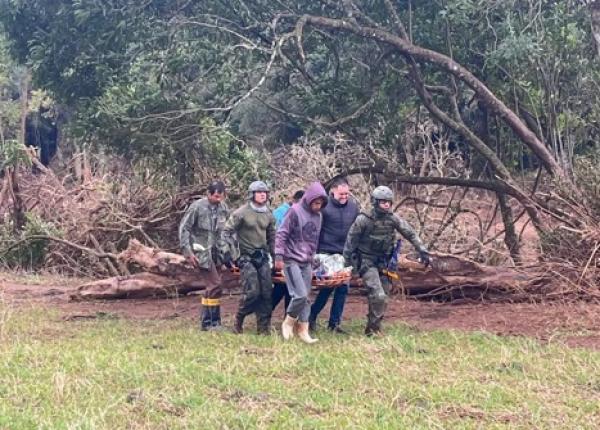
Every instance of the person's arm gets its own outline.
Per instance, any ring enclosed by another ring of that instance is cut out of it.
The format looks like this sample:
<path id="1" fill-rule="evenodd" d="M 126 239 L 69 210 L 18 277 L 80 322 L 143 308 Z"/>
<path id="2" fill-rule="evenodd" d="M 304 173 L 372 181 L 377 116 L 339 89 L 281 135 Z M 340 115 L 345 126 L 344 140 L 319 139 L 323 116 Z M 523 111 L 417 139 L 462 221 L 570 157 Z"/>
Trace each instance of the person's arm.
<path id="1" fill-rule="evenodd" d="M 347 266 L 353 265 L 353 256 L 358 247 L 360 239 L 365 229 L 368 222 L 368 218 L 364 215 L 360 214 L 351 226 L 347 236 L 343 251 L 343 255 L 345 263 Z"/>
<path id="2" fill-rule="evenodd" d="M 239 258 L 239 251 L 237 239 L 237 233 L 243 221 L 243 217 L 240 209 L 239 209 L 231 213 L 226 222 L 221 233 L 221 251 L 224 263 L 231 263 L 231 261 Z"/>
<path id="3" fill-rule="evenodd" d="M 412 244 L 418 252 L 422 264 L 426 266 L 430 265 L 430 258 L 429 253 L 427 249 L 424 245 L 422 241 L 414 230 L 410 225 L 410 224 L 400 217 L 394 216 L 394 218 L 396 225 L 396 230 Z"/>
<path id="4" fill-rule="evenodd" d="M 268 248 L 270 254 L 273 259 L 275 258 L 275 248 L 276 232 L 276 228 L 275 226 L 276 222 L 275 218 L 271 215 L 269 224 L 267 227 L 266 236 Z"/>
<path id="5" fill-rule="evenodd" d="M 399 217 L 394 215 L 395 229 L 406 239 L 414 246 L 417 251 L 427 251 L 427 250 L 418 235 L 411 226 L 410 224 L 403 219 Z"/>
<path id="6" fill-rule="evenodd" d="M 197 218 L 197 204 L 192 203 L 185 213 L 180 223 L 179 228 L 179 236 L 180 248 L 184 256 L 187 257 L 194 254 L 193 253 L 191 241 L 191 233 L 192 229 L 196 222 Z"/>
<path id="7" fill-rule="evenodd" d="M 275 268 L 279 270 L 283 269 L 283 256 L 284 256 L 290 234 L 290 232 L 294 225 L 298 225 L 298 221 L 296 212 L 292 207 L 286 214 L 281 225 L 277 231 L 275 237 Z"/>
<path id="8" fill-rule="evenodd" d="M 241 217 L 238 209 L 230 215 L 225 223 L 224 227 L 221 234 L 223 240 L 228 244 L 235 243 L 236 235 L 242 220 L 242 215 Z"/>

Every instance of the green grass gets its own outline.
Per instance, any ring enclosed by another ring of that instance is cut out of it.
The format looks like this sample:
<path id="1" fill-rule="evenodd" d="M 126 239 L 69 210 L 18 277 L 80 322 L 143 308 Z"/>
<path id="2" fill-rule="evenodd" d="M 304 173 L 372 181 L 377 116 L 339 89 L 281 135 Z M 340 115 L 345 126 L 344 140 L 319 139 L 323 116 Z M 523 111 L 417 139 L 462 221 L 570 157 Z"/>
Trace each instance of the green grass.
<path id="1" fill-rule="evenodd" d="M 368 339 L 361 335 L 362 321 L 349 323 L 352 336 L 344 338 L 319 332 L 320 343 L 308 347 L 297 342 L 284 343 L 279 336 L 261 337 L 252 334 L 200 333 L 189 320 L 155 321 L 127 321 L 104 315 L 94 320 L 63 321 L 58 314 L 38 309 L 12 309 L 0 303 L 0 429 L 173 429 L 184 428 L 239 429 L 248 428 L 301 429 L 501 428 L 593 428 L 600 427 L 600 353 L 520 338 L 501 337 L 480 333 L 467 334 L 451 331 L 420 332 L 403 325 L 388 325 L 386 338 Z"/>

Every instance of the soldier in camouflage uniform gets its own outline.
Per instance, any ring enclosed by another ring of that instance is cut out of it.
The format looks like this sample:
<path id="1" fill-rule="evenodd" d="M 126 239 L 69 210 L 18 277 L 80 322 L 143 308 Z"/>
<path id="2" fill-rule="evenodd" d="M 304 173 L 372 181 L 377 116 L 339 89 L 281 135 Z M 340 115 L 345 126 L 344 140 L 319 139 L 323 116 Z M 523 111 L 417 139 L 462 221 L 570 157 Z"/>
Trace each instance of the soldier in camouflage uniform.
<path id="1" fill-rule="evenodd" d="M 371 193 L 371 200 L 373 208 L 370 214 L 359 214 L 349 231 L 344 248 L 343 254 L 347 265 L 352 265 L 362 278 L 363 283 L 368 291 L 368 306 L 367 325 L 364 333 L 368 336 L 380 333 L 382 320 L 387 306 L 387 297 L 390 279 L 381 272 L 386 267 L 394 247 L 397 231 L 414 245 L 419 253 L 421 262 L 427 266 L 430 261 L 429 254 L 418 236 L 408 223 L 391 212 L 393 193 L 389 187 L 379 186 Z"/>
<path id="2" fill-rule="evenodd" d="M 229 213 L 227 206 L 224 202 L 225 196 L 225 187 L 222 181 L 215 181 L 208 186 L 207 197 L 193 202 L 187 210 L 179 226 L 179 234 L 180 246 L 183 254 L 192 265 L 200 270 L 209 282 L 202 299 L 201 324 L 201 330 L 221 330 L 220 299 L 222 295 L 221 278 L 217 270 L 222 264 L 231 264 L 231 258 L 228 254 L 226 245 L 221 239 L 221 233 Z"/>
<path id="3" fill-rule="evenodd" d="M 273 258 L 275 238 L 275 219 L 267 203 L 269 190 L 268 186 L 263 181 L 256 181 L 251 183 L 248 189 L 248 203 L 235 210 L 227 222 L 223 231 L 223 237 L 230 247 L 232 258 L 236 260 L 241 273 L 241 280 L 243 292 L 235 319 L 233 328 L 236 333 L 243 333 L 243 324 L 245 317 L 252 313 L 256 313 L 258 334 L 270 334 L 271 317 L 272 311 L 271 297 L 273 287 L 269 260 Z"/>

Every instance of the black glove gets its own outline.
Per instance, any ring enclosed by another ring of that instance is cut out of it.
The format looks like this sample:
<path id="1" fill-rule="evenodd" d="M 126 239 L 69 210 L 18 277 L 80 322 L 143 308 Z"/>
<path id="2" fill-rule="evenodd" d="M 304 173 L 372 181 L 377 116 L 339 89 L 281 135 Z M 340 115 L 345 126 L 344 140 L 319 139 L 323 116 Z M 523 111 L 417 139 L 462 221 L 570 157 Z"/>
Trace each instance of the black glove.
<path id="1" fill-rule="evenodd" d="M 232 269 L 233 267 L 233 261 L 230 252 L 225 252 L 223 255 L 222 262 L 227 268 Z"/>
<path id="2" fill-rule="evenodd" d="M 431 261 L 429 253 L 426 251 L 420 251 L 419 254 L 419 259 L 421 263 L 422 264 L 426 267 L 428 267 L 430 265 Z"/>

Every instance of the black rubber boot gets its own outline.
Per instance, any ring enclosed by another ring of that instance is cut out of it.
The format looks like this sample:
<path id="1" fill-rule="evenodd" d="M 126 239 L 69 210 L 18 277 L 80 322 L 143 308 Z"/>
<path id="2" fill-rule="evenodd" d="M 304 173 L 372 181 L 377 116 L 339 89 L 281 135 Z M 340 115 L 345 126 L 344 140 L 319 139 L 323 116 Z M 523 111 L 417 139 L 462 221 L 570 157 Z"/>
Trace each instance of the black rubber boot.
<path id="1" fill-rule="evenodd" d="M 203 304 L 201 310 L 200 323 L 200 327 L 202 331 L 206 331 L 210 329 L 212 326 L 212 322 L 211 307 L 204 305 Z"/>
<path id="2" fill-rule="evenodd" d="M 210 330 L 213 330 L 218 331 L 223 329 L 221 322 L 220 309 L 220 305 L 216 305 L 218 306 L 212 306 L 210 307 L 211 317 L 211 326 Z"/>

